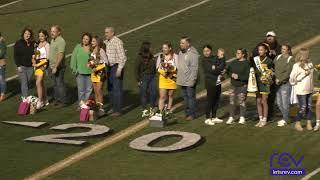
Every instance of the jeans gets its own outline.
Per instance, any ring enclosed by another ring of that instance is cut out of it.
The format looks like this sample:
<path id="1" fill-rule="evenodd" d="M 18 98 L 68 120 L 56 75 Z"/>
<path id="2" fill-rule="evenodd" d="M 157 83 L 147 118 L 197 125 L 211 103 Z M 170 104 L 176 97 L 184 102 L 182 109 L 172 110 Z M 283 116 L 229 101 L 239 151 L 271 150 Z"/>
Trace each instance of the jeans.
<path id="1" fill-rule="evenodd" d="M 300 121 L 301 119 L 305 117 L 307 120 L 311 120 L 312 116 L 312 92 L 311 94 L 303 95 L 297 95 L 299 107 L 299 111 L 296 117 L 296 121 Z"/>
<path id="2" fill-rule="evenodd" d="M 184 100 L 185 106 L 185 110 L 186 116 L 190 116 L 194 118 L 195 118 L 196 114 L 196 86 L 192 87 L 186 86 L 182 86 L 182 93 Z"/>
<path id="3" fill-rule="evenodd" d="M 28 97 L 29 88 L 31 84 L 32 79 L 34 70 L 33 67 L 29 67 L 21 66 L 18 68 L 21 68 L 21 72 L 18 72 L 19 80 L 20 78 L 21 92 L 23 97 Z"/>
<path id="4" fill-rule="evenodd" d="M 235 86 L 231 86 L 230 91 L 230 117 L 233 117 L 234 119 L 235 114 L 236 100 L 237 98 L 239 103 L 240 109 L 240 117 L 245 117 L 246 109 L 246 105 L 247 89 L 247 85 L 244 85 L 239 87 Z"/>
<path id="5" fill-rule="evenodd" d="M 107 69 L 108 86 L 107 87 L 109 92 L 110 98 L 110 104 L 111 102 L 113 112 L 117 113 L 121 113 L 122 105 L 122 101 L 123 87 L 122 82 L 123 84 L 123 70 L 120 78 L 116 77 L 116 74 L 118 66 L 117 64 L 110 67 L 110 65 Z"/>
<path id="6" fill-rule="evenodd" d="M 87 101 L 89 99 L 92 92 L 92 86 L 91 77 L 90 73 L 89 75 L 78 74 L 76 78 L 77 82 L 78 95 L 78 99 L 79 103 L 82 101 Z"/>
<path id="7" fill-rule="evenodd" d="M 140 87 L 140 94 L 142 107 L 145 109 L 148 103 L 148 93 L 149 95 L 149 101 L 151 105 L 151 107 L 155 107 L 156 105 L 156 88 L 155 75 L 144 75 L 142 79 L 142 81 Z"/>
<path id="8" fill-rule="evenodd" d="M 289 119 L 289 106 L 290 102 L 291 86 L 289 83 L 285 83 L 285 84 L 280 85 L 277 90 L 276 95 L 277 104 L 282 114 L 283 118 L 287 123 Z"/>
<path id="9" fill-rule="evenodd" d="M 66 97 L 65 86 L 64 79 L 65 67 L 62 67 L 57 70 L 56 74 L 51 74 L 52 69 L 49 69 L 49 74 L 50 72 L 53 82 L 53 88 L 54 92 L 53 96 L 54 100 L 58 101 L 62 103 L 66 103 Z"/>
<path id="10" fill-rule="evenodd" d="M 6 67 L 4 66 L 0 66 L 0 95 L 4 95 L 6 92 L 6 82 L 5 73 Z"/>

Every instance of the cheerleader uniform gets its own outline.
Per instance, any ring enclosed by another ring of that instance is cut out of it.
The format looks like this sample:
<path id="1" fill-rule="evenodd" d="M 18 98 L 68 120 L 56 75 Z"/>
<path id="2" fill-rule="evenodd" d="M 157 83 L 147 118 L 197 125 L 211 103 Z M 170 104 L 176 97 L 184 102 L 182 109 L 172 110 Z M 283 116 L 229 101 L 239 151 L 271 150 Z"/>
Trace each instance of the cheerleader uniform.
<path id="1" fill-rule="evenodd" d="M 178 56 L 175 54 L 173 54 L 173 58 L 169 60 L 165 60 L 163 56 L 165 55 L 161 54 L 162 55 L 158 56 L 157 63 L 157 67 L 159 74 L 159 88 L 162 89 L 168 89 L 173 90 L 177 88 L 176 82 L 177 70 L 177 60 Z M 168 69 L 165 69 L 159 65 L 162 63 L 166 63 L 170 65 L 172 67 Z"/>
<path id="2" fill-rule="evenodd" d="M 36 59 L 36 66 L 34 70 L 35 70 L 34 72 L 35 76 L 43 76 L 44 74 L 45 69 L 49 66 L 48 65 L 49 62 L 47 58 L 48 56 L 46 49 L 46 47 L 47 49 L 49 45 L 48 43 L 44 46 L 40 48 L 38 47 L 37 46 L 36 51 L 37 51 L 41 54 L 39 54 L 39 59 Z"/>

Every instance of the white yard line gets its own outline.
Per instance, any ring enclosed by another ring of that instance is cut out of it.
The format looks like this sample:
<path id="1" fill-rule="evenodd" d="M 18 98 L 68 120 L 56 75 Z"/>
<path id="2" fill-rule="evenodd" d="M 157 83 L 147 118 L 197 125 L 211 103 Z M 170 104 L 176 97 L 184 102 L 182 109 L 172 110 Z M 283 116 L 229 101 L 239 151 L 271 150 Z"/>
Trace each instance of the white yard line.
<path id="1" fill-rule="evenodd" d="M 320 168 L 318 168 L 316 169 L 302 178 L 300 179 L 303 180 L 308 180 L 315 175 L 320 172 Z"/>
<path id="2" fill-rule="evenodd" d="M 0 5 L 0 9 L 6 7 L 10 5 L 15 4 L 24 0 L 17 0 L 6 4 Z"/>
<path id="3" fill-rule="evenodd" d="M 157 19 L 142 25 L 117 35 L 117 37 L 120 37 L 131 33 L 146 27 L 171 17 L 186 11 L 188 10 L 199 6 L 212 0 L 205 0 L 187 7 L 180 10 L 176 11 L 175 12 L 159 18 Z M 6 79 L 7 82 L 12 80 L 18 77 L 17 74 Z M 10 43 L 12 44 L 7 45 L 7 47 L 11 47 L 14 46 L 14 43 Z M 67 58 L 71 57 L 72 54 L 70 53 L 71 54 L 67 54 L 66 57 Z"/>

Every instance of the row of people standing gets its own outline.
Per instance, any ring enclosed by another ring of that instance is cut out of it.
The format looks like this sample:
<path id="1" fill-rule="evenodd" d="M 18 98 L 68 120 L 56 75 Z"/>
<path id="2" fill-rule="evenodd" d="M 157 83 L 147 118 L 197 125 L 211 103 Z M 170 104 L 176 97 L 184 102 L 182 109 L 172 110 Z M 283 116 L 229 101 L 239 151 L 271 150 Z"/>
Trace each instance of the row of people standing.
<path id="1" fill-rule="evenodd" d="M 100 116 L 105 114 L 104 107 L 103 89 L 105 81 L 107 79 L 110 102 L 112 105 L 112 116 L 120 116 L 122 112 L 122 90 L 123 92 L 122 84 L 124 72 L 124 68 L 127 60 L 123 46 L 123 42 L 119 38 L 115 36 L 114 27 L 105 27 L 105 41 L 97 36 L 93 36 L 89 33 L 84 33 L 81 38 L 81 43 L 76 45 L 72 53 L 70 64 L 71 70 L 75 74 L 76 78 L 78 93 L 78 101 L 80 106 L 88 101 L 92 93 L 92 87 L 94 94 L 94 98 L 99 108 L 99 114 Z"/>
<path id="2" fill-rule="evenodd" d="M 160 111 L 159 116 L 163 112 L 168 114 L 172 113 L 171 109 L 173 105 L 174 93 L 178 86 L 180 86 L 182 91 L 182 95 L 184 99 L 186 119 L 191 120 L 196 117 L 196 89 L 198 74 L 198 61 L 199 55 L 196 49 L 191 44 L 190 37 L 184 36 L 180 40 L 180 50 L 178 54 L 175 54 L 171 42 L 165 42 L 162 46 L 162 52 L 156 57 L 153 55 L 150 42 L 143 42 L 140 49 L 136 63 L 135 70 L 137 83 L 140 88 L 141 103 L 144 109 L 147 107 L 147 100 L 149 99 L 151 107 L 155 107 L 157 103 L 156 102 L 156 75 L 159 74 L 159 95 L 158 110 Z"/>
<path id="3" fill-rule="evenodd" d="M 20 85 L 22 97 L 25 98 L 30 95 L 29 90 L 31 85 L 33 81 L 33 76 L 35 76 L 36 82 L 37 92 L 39 100 L 39 103 L 37 104 L 37 108 L 41 108 L 46 105 L 48 105 L 48 101 L 44 84 L 44 79 L 47 74 L 51 77 L 53 84 L 53 95 L 52 95 L 54 103 L 53 104 L 57 106 L 63 106 L 66 102 L 66 97 L 64 80 L 65 64 L 65 48 L 66 44 L 65 40 L 61 37 L 61 28 L 57 25 L 53 25 L 50 32 L 51 38 L 50 45 L 48 41 L 49 35 L 47 31 L 42 29 L 38 31 L 38 41 L 35 41 L 33 32 L 30 28 L 26 28 L 22 31 L 20 39 L 15 43 L 14 48 L 14 58 L 17 69 L 17 73 L 19 77 L 20 81 Z M 46 63 L 39 66 L 38 63 L 42 60 L 46 60 Z"/>
<path id="4" fill-rule="evenodd" d="M 97 36 L 93 36 L 89 33 L 84 33 L 81 39 L 81 43 L 76 45 L 73 51 L 71 58 L 70 66 L 73 72 L 76 76 L 79 104 L 83 103 L 89 99 L 93 87 L 95 99 L 101 112 L 104 113 L 103 106 L 103 88 L 104 82 L 108 77 L 108 88 L 111 102 L 113 109 L 113 115 L 117 116 L 121 114 L 122 98 L 122 84 L 124 67 L 126 62 L 126 57 L 122 41 L 114 35 L 114 27 L 107 27 L 105 30 L 105 42 Z M 14 58 L 20 82 L 20 86 L 22 98 L 27 98 L 30 94 L 29 90 L 35 75 L 37 92 L 39 100 L 37 106 L 40 109 L 49 104 L 45 87 L 44 86 L 44 80 L 46 76 L 51 77 L 53 84 L 52 104 L 57 107 L 64 107 L 67 103 L 67 99 L 64 80 L 64 74 L 66 69 L 65 58 L 65 51 L 66 43 L 62 36 L 61 29 L 58 25 L 53 25 L 50 30 L 51 41 L 48 43 L 49 35 L 46 30 L 42 29 L 38 31 L 37 41 L 34 40 L 33 31 L 29 28 L 22 29 L 21 38 L 14 44 Z M 1 95 L 4 96 L 5 88 L 4 65 L 1 64 L 1 83 Z M 5 46 L 1 38 L 1 57 L 5 56 Z M 6 62 L 1 58 L 1 62 Z"/>
<path id="5" fill-rule="evenodd" d="M 265 41 L 259 44 L 253 52 L 257 54 L 250 62 L 255 71 L 258 89 L 256 96 L 259 119 L 258 127 L 265 127 L 268 117 L 269 107 L 273 107 L 273 103 L 269 103 L 270 93 L 277 91 L 277 103 L 283 115 L 283 119 L 277 122 L 279 127 L 287 124 L 289 118 L 288 113 L 289 105 L 287 96 L 293 93 L 288 93 L 293 85 L 300 107 L 297 120 L 301 119 L 304 114 L 311 114 L 310 99 L 313 88 L 313 66 L 309 59 L 308 50 L 304 49 L 297 55 L 296 60 L 299 65 L 293 66 L 294 61 L 291 55 L 291 49 L 289 45 L 280 46 L 275 40 L 275 32 L 268 32 Z M 146 42 L 142 45 L 136 70 L 137 80 L 141 90 L 141 96 L 142 106 L 146 106 L 147 98 L 146 94 L 149 93 L 152 106 L 156 106 L 155 87 L 155 73 L 160 72 L 159 85 L 160 90 L 159 107 L 160 111 L 165 110 L 170 113 L 173 103 L 173 94 L 178 85 L 181 86 L 183 96 L 185 103 L 185 110 L 188 121 L 194 119 L 196 112 L 196 100 L 195 95 L 198 76 L 198 61 L 199 55 L 196 49 L 192 47 L 190 38 L 182 37 L 180 41 L 180 50 L 178 54 L 173 53 L 173 48 L 170 42 L 163 43 L 163 51 L 155 61 L 151 52 L 150 43 Z M 96 36 L 92 37 L 89 33 L 85 33 L 82 37 L 81 43 L 75 47 L 70 65 L 76 76 L 77 82 L 79 103 L 89 99 L 93 86 L 96 101 L 100 104 L 102 112 L 103 100 L 103 89 L 104 79 L 108 78 L 108 89 L 111 96 L 110 100 L 116 115 L 121 115 L 122 97 L 122 85 L 123 75 L 126 58 L 122 41 L 116 37 L 112 27 L 106 27 L 105 32 L 105 42 Z M 54 104 L 66 104 L 64 83 L 65 61 L 65 42 L 62 37 L 60 27 L 56 25 L 51 27 L 51 44 L 48 43 L 48 33 L 44 30 L 40 30 L 38 34 L 38 42 L 33 41 L 33 33 L 31 29 L 24 29 L 19 40 L 15 43 L 14 54 L 18 74 L 20 79 L 22 96 L 26 98 L 33 73 L 36 77 L 38 95 L 41 102 L 41 107 L 47 104 L 47 100 L 43 80 L 46 73 L 37 68 L 37 59 L 48 59 L 48 68 L 54 83 Z M 238 60 L 231 63 L 225 70 L 226 65 L 223 49 L 218 49 L 216 57 L 212 55 L 212 48 L 208 45 L 203 48 L 204 57 L 202 62 L 205 73 L 205 81 L 208 97 L 206 112 L 206 123 L 211 124 L 223 122 L 216 117 L 221 91 L 221 83 L 224 72 L 231 77 L 230 104 L 230 117 L 227 123 L 232 124 L 234 119 L 235 100 L 237 96 L 240 103 L 240 123 L 244 123 L 247 77 L 248 73 L 247 56 L 246 49 L 238 49 L 236 55 Z M 299 69 L 306 74 L 298 81 L 296 76 L 300 75 Z M 104 69 L 96 69 L 94 65 L 105 64 Z M 91 57 L 94 63 L 92 67 L 87 63 Z M 274 70 L 275 76 L 269 73 L 269 76 L 264 74 Z M 296 124 L 296 128 L 301 130 L 299 120 Z M 35 57 L 35 47 L 40 57 Z M 308 130 L 312 122 L 308 121 Z M 299 75 L 292 75 L 296 70 Z M 281 51 L 279 56 L 279 46 Z M 5 87 L 2 82 L 1 87 Z"/>

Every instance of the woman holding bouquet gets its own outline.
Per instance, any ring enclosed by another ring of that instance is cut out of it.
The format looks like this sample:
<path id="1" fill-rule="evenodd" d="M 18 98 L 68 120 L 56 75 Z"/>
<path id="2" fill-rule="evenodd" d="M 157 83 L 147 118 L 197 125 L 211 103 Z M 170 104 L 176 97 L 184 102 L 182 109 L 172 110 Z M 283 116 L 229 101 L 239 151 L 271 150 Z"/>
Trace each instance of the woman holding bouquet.
<path id="1" fill-rule="evenodd" d="M 301 124 L 302 117 L 307 119 L 307 130 L 312 130 L 311 117 L 312 119 L 312 95 L 314 86 L 313 83 L 313 77 L 314 67 L 309 57 L 309 50 L 305 48 L 301 48 L 296 57 L 296 62 L 293 66 L 292 70 L 290 74 L 290 83 L 293 87 L 294 94 L 296 95 L 298 101 L 299 107 L 299 111 L 297 115 L 296 116 L 296 120 L 295 129 L 298 131 L 303 131 Z"/>
<path id="2" fill-rule="evenodd" d="M 89 63 L 88 61 L 88 66 L 92 69 L 91 78 L 92 83 L 94 92 L 95 94 L 95 101 L 97 105 L 99 108 L 99 116 L 101 116 L 105 114 L 105 112 L 103 108 L 103 91 L 102 89 L 106 78 L 105 69 L 107 63 L 108 65 L 108 60 L 104 48 L 104 44 L 102 40 L 97 36 L 93 36 L 91 44 L 91 55 Z"/>
<path id="3" fill-rule="evenodd" d="M 265 126 L 267 122 L 268 112 L 268 96 L 270 92 L 270 86 L 273 82 L 272 83 L 273 72 L 272 70 L 274 65 L 272 59 L 270 59 L 267 55 L 269 52 L 269 48 L 267 44 L 263 43 L 259 45 L 258 46 L 258 53 L 259 55 L 254 57 L 252 63 L 255 70 L 255 74 L 258 88 L 258 92 L 256 94 L 256 100 L 257 108 L 259 116 L 259 122 L 254 126 L 259 127 L 263 127 Z"/>
<path id="4" fill-rule="evenodd" d="M 85 32 L 82 36 L 82 42 L 75 47 L 73 51 L 71 59 L 70 66 L 72 70 L 76 75 L 77 86 L 78 90 L 78 96 L 79 106 L 80 106 L 86 102 L 89 98 L 91 94 L 92 90 L 91 74 L 92 72 L 91 68 L 88 67 L 88 61 L 90 58 L 91 51 L 90 50 L 92 38 L 91 34 Z"/>
<path id="5" fill-rule="evenodd" d="M 34 72 L 36 79 L 36 85 L 38 97 L 38 102 L 36 106 L 37 109 L 41 109 L 43 107 L 48 104 L 46 97 L 46 90 L 44 84 L 45 69 L 48 67 L 48 63 L 49 52 L 50 46 L 47 40 L 48 40 L 48 32 L 45 30 L 41 29 L 38 33 L 38 40 L 37 47 L 35 51 L 35 53 L 32 58 L 32 63 L 34 68 Z"/>
<path id="6" fill-rule="evenodd" d="M 173 104 L 173 94 L 177 87 L 176 83 L 177 67 L 177 61 L 178 55 L 173 52 L 173 48 L 171 43 L 169 42 L 165 42 L 162 46 L 162 53 L 158 56 L 157 63 L 157 67 L 159 74 L 159 92 L 160 96 L 159 101 L 159 108 L 160 112 L 164 111 L 167 113 L 171 113 L 171 109 Z M 166 102 L 167 100 L 167 106 L 165 106 Z"/>

